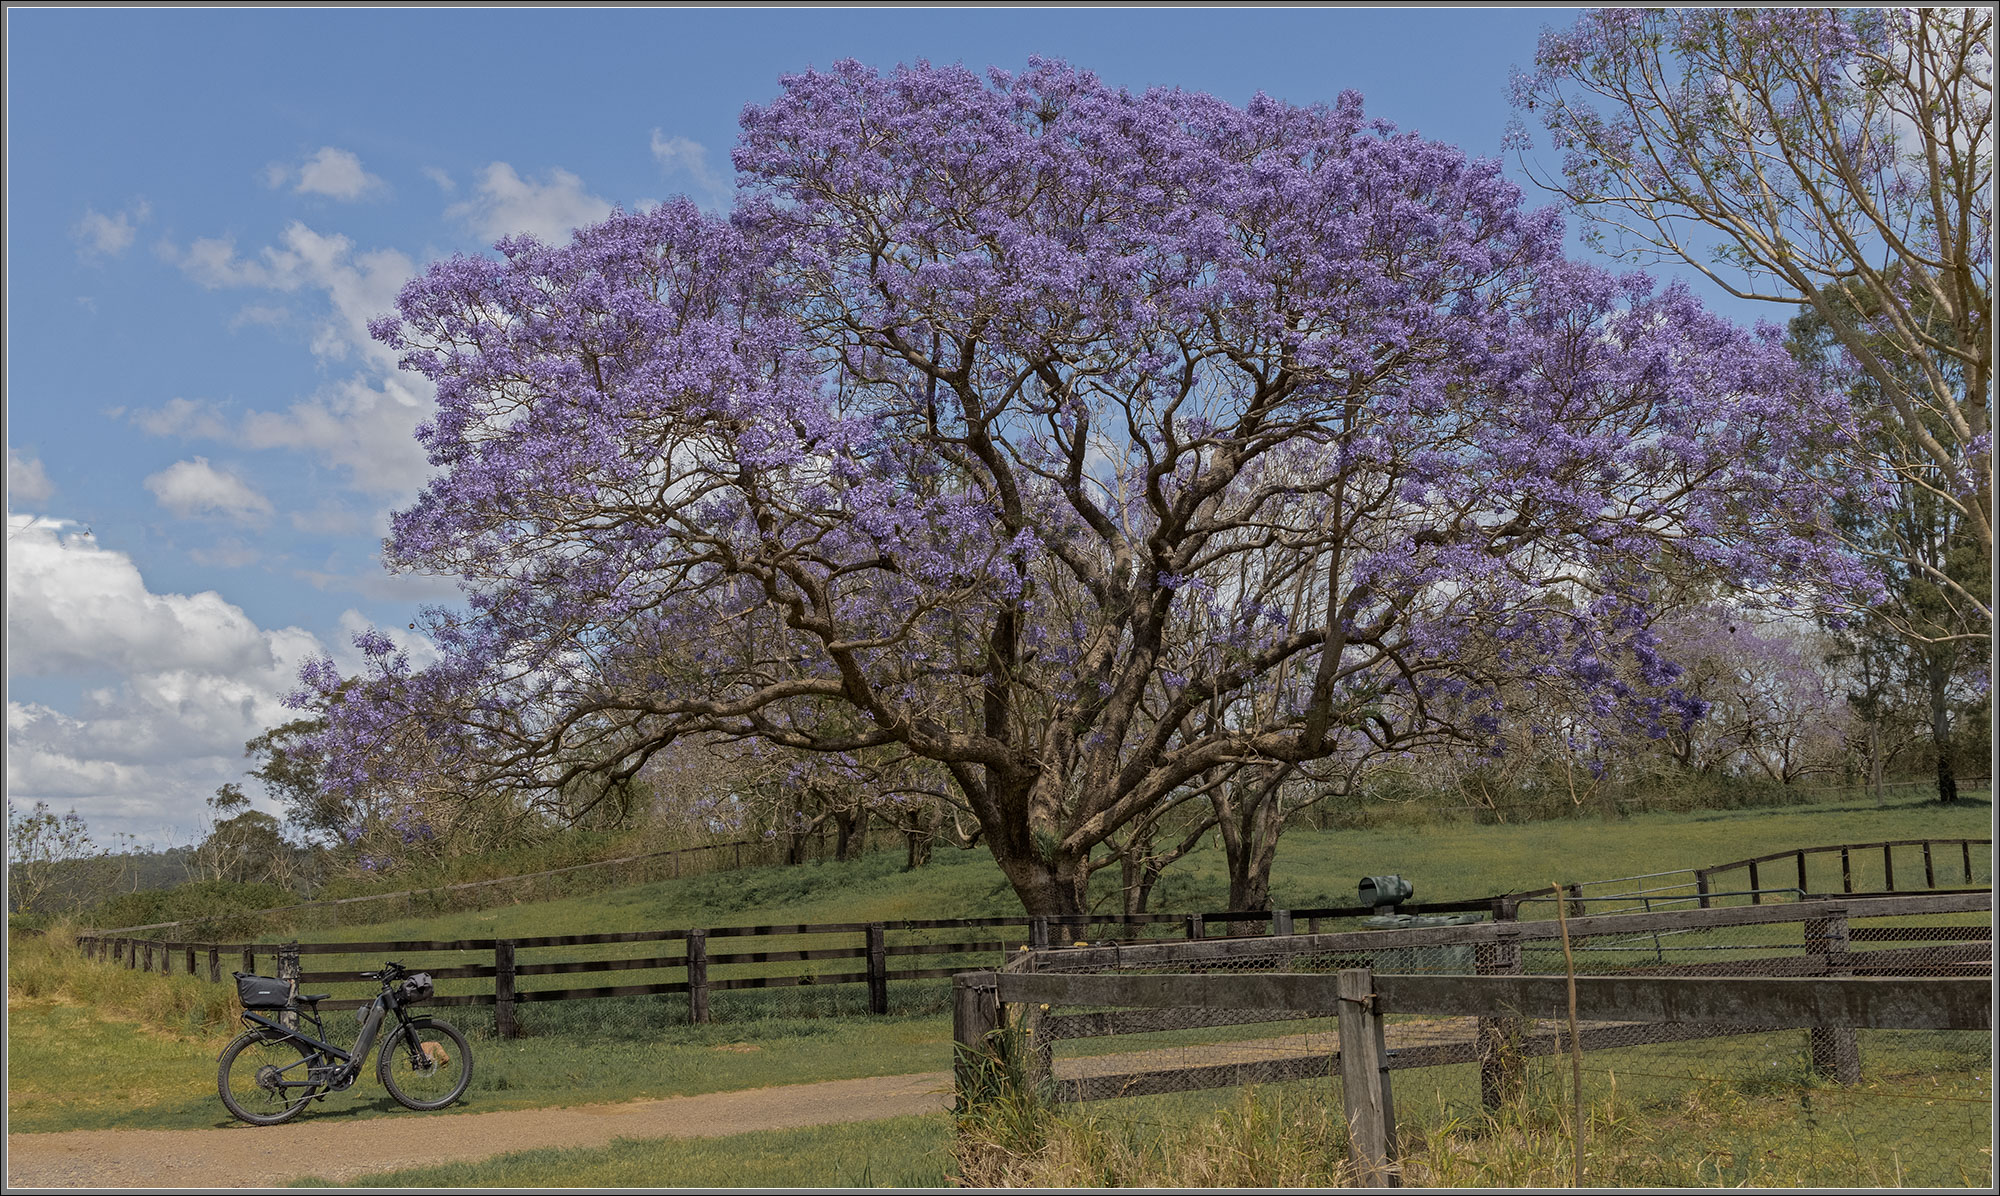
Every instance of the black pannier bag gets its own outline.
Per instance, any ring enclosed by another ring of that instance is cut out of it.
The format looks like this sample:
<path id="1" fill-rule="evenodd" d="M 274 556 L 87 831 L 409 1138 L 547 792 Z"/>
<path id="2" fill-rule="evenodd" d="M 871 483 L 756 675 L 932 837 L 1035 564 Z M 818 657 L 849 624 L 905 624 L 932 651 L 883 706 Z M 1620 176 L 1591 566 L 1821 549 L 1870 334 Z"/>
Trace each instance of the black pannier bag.
<path id="1" fill-rule="evenodd" d="M 398 999 L 403 1005 L 429 1000 L 435 992 L 431 974 L 420 972 L 408 975 L 401 983 Z"/>
<path id="2" fill-rule="evenodd" d="M 290 984 L 284 980 L 245 974 L 237 972 L 235 976 L 240 1002 L 245 1009 L 281 1009 L 289 1006 Z"/>

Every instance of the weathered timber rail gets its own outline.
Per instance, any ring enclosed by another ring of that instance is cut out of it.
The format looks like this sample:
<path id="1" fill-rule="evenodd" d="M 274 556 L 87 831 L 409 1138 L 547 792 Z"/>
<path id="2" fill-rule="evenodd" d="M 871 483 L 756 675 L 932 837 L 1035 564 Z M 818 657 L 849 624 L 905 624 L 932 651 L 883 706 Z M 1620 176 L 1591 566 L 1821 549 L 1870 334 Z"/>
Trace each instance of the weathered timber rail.
<path id="1" fill-rule="evenodd" d="M 1335 1050 L 1279 1058 L 1217 1064 L 1135 1077 L 1094 1077 L 1058 1083 L 1059 1097 L 1075 1100 L 1144 1095 L 1202 1087 L 1339 1076 L 1353 1162 L 1365 1187 L 1395 1184 L 1396 1138 L 1390 1075 L 1394 1070 L 1492 1058 L 1489 1042 L 1450 1043 L 1401 1051 L 1390 1050 L 1386 1017 L 1408 1014 L 1505 1020 L 1564 1008 L 1573 996 L 1580 1016 L 1596 1023 L 1643 1023 L 1643 1035 L 1621 1025 L 1576 1034 L 1579 1050 L 1797 1028 L 1851 1036 L 1856 1029 L 1992 1030 L 1992 991 L 1986 978 L 1872 978 L 1407 976 L 1359 968 L 1324 974 L 1198 975 L 983 972 L 957 978 L 954 1031 L 962 1102 L 973 1099 L 973 1072 L 1006 1022 L 1004 1006 L 1115 1005 L 1130 1009 L 1230 1008 L 1334 1015 L 1338 1037 Z M 1553 1035 L 1543 1041 L 1513 1042 L 1511 1060 L 1562 1049 Z"/>
<path id="2" fill-rule="evenodd" d="M 1569 945 L 1596 944 L 1608 974 L 1563 974 L 1561 925 L 1536 921 L 1015 952 L 1001 968 L 954 978 L 954 1027 L 962 1103 L 986 1089 L 994 1052 L 1019 1052 L 1025 1075 L 1057 1101 L 1095 1101 L 1257 1083 L 1340 1077 L 1357 1169 L 1372 1182 L 1394 1182 L 1392 1071 L 1458 1064 L 1477 1065 L 1481 1103 L 1492 1109 L 1522 1088 L 1524 1060 L 1540 1056 L 1741 1038 L 1803 1027 L 1812 1071 L 1840 1086 L 1858 1085 L 1863 1077 L 1857 1030 L 1991 1031 L 1993 991 L 1991 893 L 1983 892 L 1847 898 L 1597 916 L 1568 921 Z M 1662 934 L 1701 935 L 1695 949 L 1720 955 L 1663 965 L 1650 945 Z M 1066 1041 L 1149 1035 L 1138 1048 L 1055 1054 Z M 1425 960 L 1466 965 L 1405 975 L 1391 961 Z M 1269 1026 L 1266 1038 L 1216 1033 L 1217 1028 Z M 1576 1020 L 1564 1023 L 1573 987 Z"/>
<path id="3" fill-rule="evenodd" d="M 888 1013 L 890 985 L 943 980 L 1004 953 L 1059 943 L 1149 939 L 1166 934 L 1197 941 L 1229 941 L 1229 934 L 1290 934 L 1300 924 L 1316 932 L 1324 922 L 1361 917 L 1378 911 L 1355 906 L 1292 910 L 1096 915 L 1066 920 L 1012 916 L 695 928 L 488 939 L 321 942 L 241 942 L 175 941 L 89 931 L 76 939 L 88 957 L 144 971 L 181 972 L 221 984 L 232 971 L 257 972 L 261 963 L 276 974 L 312 988 L 332 988 L 336 995 L 321 1007 L 341 1011 L 369 1003 L 355 974 L 390 957 L 427 971 L 439 982 L 433 1005 L 494 1006 L 497 1029 L 505 1036 L 518 1032 L 518 1007 L 542 1002 L 685 994 L 692 1022 L 710 1021 L 710 993 L 795 987 L 866 986 L 869 1012 Z M 591 977 L 626 972 L 634 982 L 540 987 L 538 977 Z M 1491 909 L 1490 900 L 1411 904 L 1411 912 L 1460 912 Z M 853 961 L 851 968 L 826 972 L 817 965 Z"/>
<path id="4" fill-rule="evenodd" d="M 1827 873 L 1838 859 L 1839 892 L 1844 895 L 1881 895 L 1946 888 L 1955 883 L 1973 887 L 1980 872 L 1975 863 L 1985 863 L 1985 882 L 1990 885 L 1991 838 L 1911 839 L 1834 845 L 1778 852 L 1694 870 L 1697 902 L 1707 908 L 1718 890 L 1737 888 L 1749 891 L 1752 904 L 1761 903 L 1765 882 L 1791 887 L 1808 896 L 1832 894 L 1831 881 Z M 1881 889 L 1856 888 L 1857 864 L 1866 864 L 1871 872 L 1879 855 Z M 1896 863 L 1896 848 L 1906 849 L 1903 883 L 1899 891 Z M 1811 860 L 1825 861 L 1822 869 L 1808 867 Z M 1918 867 L 1922 875 L 1921 886 L 1915 882 Z M 1741 874 L 1737 883 L 1730 874 Z"/>

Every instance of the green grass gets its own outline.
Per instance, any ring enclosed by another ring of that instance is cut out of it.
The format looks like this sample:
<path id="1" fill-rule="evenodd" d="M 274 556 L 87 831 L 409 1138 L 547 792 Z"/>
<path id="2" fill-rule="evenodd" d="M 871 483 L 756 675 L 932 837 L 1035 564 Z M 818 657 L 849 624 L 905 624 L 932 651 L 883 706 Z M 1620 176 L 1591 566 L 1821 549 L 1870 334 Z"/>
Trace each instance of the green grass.
<path id="1" fill-rule="evenodd" d="M 618 1140 L 608 1146 L 522 1151 L 479 1162 L 410 1169 L 340 1180 L 339 1187 L 465 1188 L 660 1188 L 664 1176 L 676 1188 L 746 1187 L 773 1188 L 880 1187 L 942 1187 L 948 1182 L 953 1140 L 952 1121 L 945 1113 L 894 1119 L 696 1139 Z M 295 1181 L 295 1187 L 337 1186 L 323 1179 Z"/>
<path id="2" fill-rule="evenodd" d="M 1992 1082 L 1990 1041 L 1984 1033 L 1862 1032 L 1862 1083 L 1845 1088 L 1811 1073 L 1803 1030 L 1588 1053 L 1584 1061 L 1583 1175 L 1586 1186 L 1690 1188 L 1724 1186 L 1824 1188 L 1906 1186 L 1987 1188 L 1991 1186 Z M 1099 1187 L 1342 1186 L 1348 1184 L 1337 1078 L 1039 1108 L 1028 1119 L 997 1117 L 969 1122 L 975 1144 L 964 1156 L 982 1186 Z M 1390 1073 L 1409 1185 L 1477 1189 L 1566 1187 L 1572 1154 L 1570 1071 L 1567 1058 L 1532 1059 L 1521 1095 L 1489 1117 L 1480 1107 L 1476 1065 L 1400 1070 Z"/>
<path id="3" fill-rule="evenodd" d="M 949 1021 L 935 1016 L 892 1016 L 867 1019 L 769 1018 L 745 1023 L 663 1027 L 644 1035 L 575 1033 L 504 1040 L 473 1034 L 474 1084 L 460 1103 L 435 1116 L 645 1099 L 827 1080 L 948 1070 L 950 1053 Z M 216 1094 L 216 1059 L 235 1028 L 204 1035 L 166 1036 L 135 1021 L 80 1007 L 35 1003 L 9 1009 L 8 1111 L 11 1133 L 118 1128 L 189 1129 L 233 1125 Z M 356 1087 L 311 1106 L 304 1117 L 354 1119 L 398 1114 L 399 1108 L 378 1085 L 371 1064 Z M 353 1020 L 328 1026 L 335 1041 L 351 1041 Z"/>
<path id="4" fill-rule="evenodd" d="M 1274 905 L 1295 908 L 1350 905 L 1362 876 L 1399 873 L 1414 883 L 1419 901 L 1462 900 L 1539 887 L 1717 864 L 1766 852 L 1847 842 L 1928 837 L 1987 837 L 1992 807 L 1970 795 L 1951 808 L 1916 799 L 1878 807 L 1871 801 L 1481 826 L 1463 819 L 1359 830 L 1289 830 L 1282 839 L 1272 878 Z M 720 872 L 595 894 L 485 910 L 425 913 L 299 935 L 319 941 L 411 940 L 540 936 L 681 927 L 1018 915 L 1018 901 L 984 849 L 963 852 L 946 849 L 927 868 L 904 873 L 900 851 L 879 851 L 853 861 Z M 1210 843 L 1178 863 L 1160 880 L 1151 906 L 1166 911 L 1217 910 L 1227 903 L 1227 866 L 1221 850 Z M 1099 871 L 1100 909 L 1115 913 L 1116 867 Z"/>
<path id="5" fill-rule="evenodd" d="M 537 1003 L 521 1006 L 527 1038 L 497 1041 L 483 1009 L 437 1010 L 472 1035 L 479 1065 L 464 1111 L 540 1107 L 945 1069 L 949 1064 L 948 981 L 891 985 L 892 1016 L 861 1017 L 862 986 L 821 986 L 713 993 L 714 1025 L 688 1027 L 684 996 Z M 1272 884 L 1277 904 L 1299 908 L 1349 903 L 1358 877 L 1396 871 L 1415 882 L 1419 900 L 1444 900 L 1722 862 L 1764 852 L 1849 841 L 1987 835 L 1990 806 L 1974 799 L 1949 808 L 1914 800 L 1879 808 L 1867 802 L 1483 826 L 1460 820 L 1354 830 L 1292 830 L 1283 839 Z M 190 1128 L 222 1124 L 214 1091 L 214 1059 L 236 1030 L 231 988 L 91 964 L 36 939 L 14 937 L 9 954 L 8 1109 L 16 1133 L 119 1126 Z M 455 911 L 297 934 L 304 939 L 357 941 L 511 937 L 684 927 L 1008 914 L 1020 908 L 986 852 L 946 852 L 931 867 L 905 874 L 900 852 L 878 852 L 855 861 L 712 873 L 591 895 L 485 910 Z M 1206 847 L 1166 874 L 1154 907 L 1169 910 L 1219 909 L 1227 892 L 1222 853 Z M 391 1110 L 371 1075 L 354 1092 L 330 1097 L 306 1116 L 374 1116 Z M 533 977 L 522 986 L 646 982 L 645 972 L 593 977 Z M 714 939 L 711 951 L 783 948 L 780 942 Z M 308 970 L 369 965 L 308 956 Z M 859 971 L 860 961 L 826 961 L 823 972 Z M 443 981 L 440 992 L 471 991 L 478 981 Z M 582 951 L 569 947 L 534 958 L 578 958 Z M 451 960 L 409 959 L 411 966 L 442 966 Z M 330 1018 L 351 1033 L 350 1014 Z"/>

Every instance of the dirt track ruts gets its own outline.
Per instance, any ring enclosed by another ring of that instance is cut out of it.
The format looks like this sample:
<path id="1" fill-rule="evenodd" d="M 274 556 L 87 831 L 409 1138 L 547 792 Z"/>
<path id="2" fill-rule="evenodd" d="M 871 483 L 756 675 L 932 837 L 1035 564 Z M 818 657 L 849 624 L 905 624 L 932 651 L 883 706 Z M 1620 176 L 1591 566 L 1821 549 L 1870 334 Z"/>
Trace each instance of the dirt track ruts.
<path id="1" fill-rule="evenodd" d="M 356 1120 L 315 1117 L 311 1110 L 292 1123 L 271 1127 L 236 1126 L 195 1130 L 93 1130 L 8 1135 L 6 1177 L 7 1188 L 272 1188 L 309 1175 L 337 1182 L 381 1171 L 453 1161 L 470 1161 L 524 1149 L 602 1145 L 619 1138 L 703 1137 L 897 1117 L 949 1109 L 951 1074 L 939 1072 L 783 1086 L 620 1103 L 482 1113 L 405 1114 Z"/>

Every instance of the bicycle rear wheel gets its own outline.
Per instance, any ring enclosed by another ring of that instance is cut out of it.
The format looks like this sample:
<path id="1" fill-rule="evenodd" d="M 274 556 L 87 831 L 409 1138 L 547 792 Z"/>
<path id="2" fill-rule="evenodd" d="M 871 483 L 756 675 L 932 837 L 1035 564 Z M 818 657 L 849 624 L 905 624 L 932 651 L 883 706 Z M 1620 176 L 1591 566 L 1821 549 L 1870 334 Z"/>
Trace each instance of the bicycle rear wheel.
<path id="1" fill-rule="evenodd" d="M 472 1073 L 472 1056 L 464 1035 L 446 1022 L 421 1017 L 388 1033 L 380 1046 L 378 1056 L 378 1077 L 394 1099 L 412 1110 L 431 1111 L 445 1107 L 458 1099 L 469 1086 Z"/>
<path id="2" fill-rule="evenodd" d="M 218 1088 L 222 1102 L 234 1117 L 253 1125 L 274 1125 L 293 1118 L 323 1087 L 308 1081 L 308 1070 L 317 1060 L 317 1052 L 297 1040 L 272 1030 L 252 1030 L 241 1035 L 227 1046 L 219 1059 Z"/>

